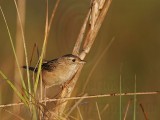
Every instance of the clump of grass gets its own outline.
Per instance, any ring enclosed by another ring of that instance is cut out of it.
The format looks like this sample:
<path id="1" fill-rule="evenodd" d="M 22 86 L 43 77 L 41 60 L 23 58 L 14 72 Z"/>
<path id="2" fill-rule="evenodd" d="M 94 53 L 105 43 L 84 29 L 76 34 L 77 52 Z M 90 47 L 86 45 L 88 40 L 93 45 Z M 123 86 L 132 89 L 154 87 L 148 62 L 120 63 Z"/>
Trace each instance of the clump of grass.
<path id="1" fill-rule="evenodd" d="M 33 120 L 34 119 L 40 119 L 36 117 L 38 116 L 36 115 L 40 114 L 36 112 L 39 111 L 40 108 L 36 105 L 40 106 L 42 105 L 38 103 L 36 99 L 36 94 L 39 82 L 39 77 L 40 77 L 42 61 L 45 54 L 45 51 L 47 43 L 48 36 L 51 26 L 56 10 L 60 1 L 61 0 L 57 0 L 57 2 L 54 9 L 50 20 L 48 25 L 48 0 L 47 0 L 46 5 L 47 3 L 46 18 L 46 25 L 45 30 L 44 41 L 42 46 L 42 50 L 40 56 L 38 64 L 38 70 L 36 78 L 32 88 L 30 81 L 30 76 L 28 67 L 29 65 L 27 52 L 26 47 L 24 34 L 23 30 L 22 23 L 20 15 L 18 8 L 18 6 L 16 2 L 16 0 L 14 0 L 15 5 L 17 13 L 18 18 L 20 25 L 22 36 L 23 46 L 24 48 L 25 58 L 27 69 L 27 85 L 25 82 L 21 71 L 21 67 L 19 63 L 15 48 L 14 44 L 13 43 L 13 39 L 11 35 L 9 27 L 6 20 L 5 15 L 1 6 L 0 5 L 0 10 L 2 14 L 7 30 L 12 49 L 14 55 L 18 70 L 20 77 L 21 82 L 22 84 L 22 88 L 23 94 L 20 92 L 21 90 L 17 88 L 16 87 L 6 76 L 1 70 L 0 73 L 0 74 L 3 78 L 9 85 L 22 101 L 31 112 Z M 41 107 L 42 109 L 44 108 L 42 107 Z"/>

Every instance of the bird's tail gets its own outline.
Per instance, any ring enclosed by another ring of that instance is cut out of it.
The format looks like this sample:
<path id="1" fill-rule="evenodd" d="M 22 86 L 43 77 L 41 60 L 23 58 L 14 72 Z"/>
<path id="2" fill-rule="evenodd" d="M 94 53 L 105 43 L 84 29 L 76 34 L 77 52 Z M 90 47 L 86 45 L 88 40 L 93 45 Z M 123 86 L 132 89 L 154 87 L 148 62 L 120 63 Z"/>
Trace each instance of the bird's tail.
<path id="1" fill-rule="evenodd" d="M 36 68 L 32 67 L 28 67 L 29 70 L 32 71 L 37 72 L 39 70 Z M 28 66 L 22 66 L 22 68 L 27 69 L 27 67 Z"/>

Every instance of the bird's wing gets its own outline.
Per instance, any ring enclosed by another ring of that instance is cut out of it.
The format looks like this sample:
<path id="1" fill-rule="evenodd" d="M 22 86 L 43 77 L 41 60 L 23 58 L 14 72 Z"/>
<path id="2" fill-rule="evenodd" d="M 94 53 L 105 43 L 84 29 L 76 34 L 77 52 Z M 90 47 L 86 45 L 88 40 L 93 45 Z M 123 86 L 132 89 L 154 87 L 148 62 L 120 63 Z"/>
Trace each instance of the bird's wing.
<path id="1" fill-rule="evenodd" d="M 43 63 L 42 65 L 42 69 L 45 70 L 49 71 L 50 72 L 54 70 L 55 69 L 55 65 L 57 61 L 57 59 L 54 59 Z"/>

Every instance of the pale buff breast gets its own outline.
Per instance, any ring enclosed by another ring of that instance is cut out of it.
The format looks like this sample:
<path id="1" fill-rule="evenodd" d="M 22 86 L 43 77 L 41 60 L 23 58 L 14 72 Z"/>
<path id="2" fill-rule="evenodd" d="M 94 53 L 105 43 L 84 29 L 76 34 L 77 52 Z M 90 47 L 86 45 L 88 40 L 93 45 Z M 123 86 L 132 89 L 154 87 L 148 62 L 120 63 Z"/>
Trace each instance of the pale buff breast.
<path id="1" fill-rule="evenodd" d="M 45 70 L 42 70 L 42 76 L 43 74 L 42 79 L 43 81 L 46 86 L 46 87 L 50 87 L 55 85 L 59 85 L 64 83 L 72 78 L 76 72 L 78 68 L 78 65 L 73 65 L 72 67 L 70 66 L 71 67 L 64 66 L 62 71 L 62 67 L 61 66 L 57 66 L 57 68 L 50 72 Z"/>

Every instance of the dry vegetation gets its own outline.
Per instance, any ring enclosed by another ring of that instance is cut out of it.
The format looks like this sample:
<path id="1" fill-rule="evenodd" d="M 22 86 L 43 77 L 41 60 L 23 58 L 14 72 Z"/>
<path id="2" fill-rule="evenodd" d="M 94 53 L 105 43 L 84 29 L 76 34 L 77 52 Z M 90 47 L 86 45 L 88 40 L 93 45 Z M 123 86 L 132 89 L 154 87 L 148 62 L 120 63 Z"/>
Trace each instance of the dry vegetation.
<path id="1" fill-rule="evenodd" d="M 25 55 L 25 63 L 28 67 L 30 64 L 27 54 L 27 50 L 25 43 L 25 39 L 23 31 L 23 27 L 25 23 L 25 18 L 24 16 L 25 12 L 22 6 L 22 2 L 19 0 L 18 7 L 16 1 L 14 0 L 17 11 L 18 18 L 17 25 L 17 39 L 17 46 L 15 50 L 13 42 L 7 22 L 4 15 L 2 7 L 0 5 L 1 12 L 5 21 L 6 26 L 8 30 L 8 32 L 12 46 L 16 61 L 15 66 L 19 66 L 15 70 L 15 80 L 22 80 L 20 81 L 15 81 L 15 83 L 22 83 L 17 85 L 12 83 L 2 71 L 0 71 L 1 75 L 12 88 L 15 94 L 14 95 L 13 103 L 4 105 L 0 105 L 1 110 L 2 109 L 13 117 L 17 119 L 27 119 L 20 117 L 20 108 L 27 108 L 31 115 L 27 118 L 38 119 L 79 119 L 83 120 L 84 119 L 79 108 L 79 104 L 85 99 L 93 99 L 95 98 L 100 99 L 106 97 L 116 96 L 120 96 L 120 119 L 126 120 L 129 109 L 131 102 L 134 102 L 134 120 L 136 120 L 136 95 L 144 95 L 159 94 L 159 91 L 149 92 L 136 92 L 136 76 L 135 79 L 135 88 L 133 93 L 122 93 L 121 83 L 120 86 L 120 93 L 116 93 L 97 95 L 89 95 L 86 93 L 81 96 L 71 97 L 72 93 L 83 68 L 83 64 L 79 69 L 74 77 L 68 84 L 60 93 L 56 98 L 51 99 L 43 98 L 43 92 L 41 88 L 40 99 L 36 98 L 37 90 L 39 81 L 42 85 L 40 74 L 41 74 L 41 65 L 46 51 L 46 47 L 48 42 L 48 38 L 53 20 L 57 10 L 60 0 L 57 0 L 56 4 L 51 15 L 50 20 L 48 13 L 48 0 L 46 2 L 46 22 L 44 40 L 41 53 L 39 59 L 37 63 L 38 68 L 38 72 L 35 76 L 35 84 L 30 83 L 30 78 L 31 80 L 30 74 L 28 69 L 27 72 L 27 85 L 24 81 L 22 74 L 21 67 L 20 65 L 23 64 L 23 59 Z M 90 51 L 97 35 L 99 30 L 110 7 L 112 0 L 92 0 L 91 6 L 87 14 L 79 34 L 73 50 L 72 54 L 79 56 L 83 60 Z M 134 100 L 129 100 L 127 106 L 126 104 L 125 113 L 122 113 L 121 109 L 122 109 L 121 103 L 122 96 L 128 96 L 130 95 L 134 96 Z M 109 106 L 108 103 L 101 112 L 97 102 L 95 104 L 95 108 L 97 112 L 98 119 L 101 120 L 101 116 L 106 110 Z M 68 101 L 74 101 L 77 100 L 75 104 L 71 108 L 68 112 L 65 111 L 67 107 Z M 139 105 L 144 115 L 145 120 L 148 120 L 148 116 L 142 104 Z M 71 114 L 77 108 L 79 118 L 72 117 Z M 46 103 L 49 104 L 54 102 L 54 104 L 49 110 L 45 105 Z M 104 51 L 108 50 L 115 38 L 113 38 Z M 14 111 L 8 110 L 5 108 L 10 107 L 15 108 Z M 25 54 L 21 53 L 22 52 L 18 53 L 18 51 L 22 51 L 24 48 Z M 103 56 L 103 52 L 97 61 L 98 62 Z M 88 82 L 88 78 L 86 81 L 85 87 Z M 16 102 L 20 100 L 23 102 Z M 19 47 L 23 45 L 23 48 Z M 17 96 L 18 94 L 18 100 Z M 96 63 L 95 66 L 96 68 Z M 92 74 L 92 69 L 91 72 Z M 20 73 L 20 78 L 19 76 Z"/>

